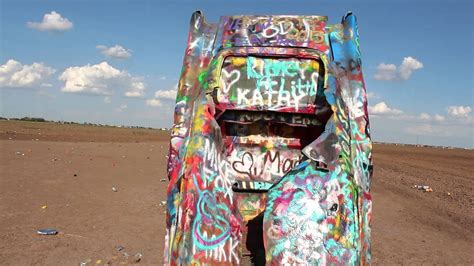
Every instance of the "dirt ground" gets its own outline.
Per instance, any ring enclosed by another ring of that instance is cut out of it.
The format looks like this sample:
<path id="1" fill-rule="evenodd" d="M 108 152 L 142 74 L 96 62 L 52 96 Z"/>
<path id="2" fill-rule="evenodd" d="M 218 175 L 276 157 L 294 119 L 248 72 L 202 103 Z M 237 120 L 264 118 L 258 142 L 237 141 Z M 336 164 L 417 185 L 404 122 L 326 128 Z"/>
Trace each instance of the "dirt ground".
<path id="1" fill-rule="evenodd" d="M 166 156 L 168 148 L 168 133 L 157 130 L 135 129 L 42 123 L 0 121 L 0 264 L 5 265 L 77 265 L 83 262 L 102 264 L 109 262 L 113 264 L 133 263 L 141 256 L 140 265 L 161 264 L 164 238 L 165 215 L 162 203 L 166 198 Z M 394 264 L 474 264 L 474 207 L 473 203 L 474 173 L 474 150 L 426 148 L 377 144 L 374 148 L 374 175 L 372 187 L 373 205 L 372 243 L 373 263 L 377 265 Z M 60 233 L 54 236 L 41 236 L 36 234 L 37 229 L 56 228 Z M 411 187 L 416 184 L 430 185 L 434 192 L 422 192 Z"/>

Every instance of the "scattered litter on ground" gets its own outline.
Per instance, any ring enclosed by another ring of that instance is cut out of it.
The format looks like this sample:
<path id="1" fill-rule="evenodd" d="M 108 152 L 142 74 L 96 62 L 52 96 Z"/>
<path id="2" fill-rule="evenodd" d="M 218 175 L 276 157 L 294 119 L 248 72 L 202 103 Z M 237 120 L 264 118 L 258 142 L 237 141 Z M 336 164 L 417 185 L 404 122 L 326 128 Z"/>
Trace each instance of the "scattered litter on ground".
<path id="1" fill-rule="evenodd" d="M 164 205 L 165 207 L 167 202 L 166 201 L 161 201 L 160 204 L 160 206 L 164 207 Z"/>
<path id="2" fill-rule="evenodd" d="M 39 229 L 38 231 L 37 229 L 37 234 L 42 235 L 54 235 L 58 234 L 58 231 L 55 229 Z"/>
<path id="3" fill-rule="evenodd" d="M 84 266 L 91 262 L 92 260 L 90 258 L 83 260 L 80 264 L 80 266 Z"/>
<path id="4" fill-rule="evenodd" d="M 25 154 L 19 151 L 15 152 L 16 155 L 19 155 L 24 156 Z"/>
<path id="5" fill-rule="evenodd" d="M 116 187 L 112 187 L 112 191 L 114 192 L 118 192 L 118 189 Z"/>
<path id="6" fill-rule="evenodd" d="M 136 263 L 140 262 L 143 256 L 141 253 L 136 253 L 133 258 L 133 262 Z"/>
<path id="7" fill-rule="evenodd" d="M 116 251 L 120 252 L 124 258 L 129 263 L 136 263 L 140 262 L 143 256 L 143 254 L 139 252 L 132 256 L 131 256 L 125 251 L 125 247 L 124 247 L 120 245 L 116 245 L 115 247 Z"/>
<path id="8" fill-rule="evenodd" d="M 162 182 L 166 182 L 168 180 L 164 178 L 163 178 L 159 181 Z"/>
<path id="9" fill-rule="evenodd" d="M 41 209 L 43 209 L 43 210 L 47 208 L 48 206 L 47 205 L 43 205 L 42 207 L 41 205 Z"/>
<path id="10" fill-rule="evenodd" d="M 425 192 L 433 192 L 433 190 L 430 186 L 424 185 L 414 185 L 413 188 L 424 191 Z"/>
<path id="11" fill-rule="evenodd" d="M 452 194 L 453 193 L 447 192 L 447 195 L 453 199 L 454 198 Z"/>
<path id="12" fill-rule="evenodd" d="M 97 264 L 101 264 L 102 262 L 101 258 L 100 260 L 99 258 L 98 261 L 97 259 L 95 263 Z"/>
<path id="13" fill-rule="evenodd" d="M 58 158 L 54 157 L 52 160 L 53 162 L 58 160 Z"/>
<path id="14" fill-rule="evenodd" d="M 75 177 L 77 177 L 79 175 L 75 173 L 75 174 L 72 175 Z"/>

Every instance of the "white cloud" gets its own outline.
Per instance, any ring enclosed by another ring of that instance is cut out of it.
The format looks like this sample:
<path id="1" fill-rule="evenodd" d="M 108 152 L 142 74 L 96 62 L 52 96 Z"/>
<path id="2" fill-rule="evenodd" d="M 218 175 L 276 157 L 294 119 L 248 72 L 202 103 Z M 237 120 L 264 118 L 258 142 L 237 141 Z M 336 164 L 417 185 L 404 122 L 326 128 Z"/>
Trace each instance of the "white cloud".
<path id="1" fill-rule="evenodd" d="M 379 96 L 373 92 L 371 90 L 370 92 L 366 92 L 368 93 L 366 94 L 368 99 L 378 99 L 381 97 Z"/>
<path id="2" fill-rule="evenodd" d="M 10 59 L 4 64 L 0 66 L 0 87 L 25 88 L 50 87 L 52 85 L 46 82 L 51 75 L 56 71 L 42 63 L 34 63 L 30 65 L 24 65 L 17 61 Z"/>
<path id="3" fill-rule="evenodd" d="M 431 115 L 427 113 L 421 113 L 417 115 L 415 114 L 405 114 L 404 112 L 394 115 L 392 113 L 391 119 L 404 121 L 421 123 L 434 122 L 440 123 L 446 121 L 446 117 L 438 114 L 432 115 Z"/>
<path id="4" fill-rule="evenodd" d="M 434 117 L 434 120 L 438 122 L 444 122 L 446 119 L 444 116 L 436 114 Z"/>
<path id="5" fill-rule="evenodd" d="M 411 135 L 423 136 L 444 137 L 466 137 L 473 131 L 464 125 L 439 124 L 417 123 L 419 124 L 407 124 L 401 127 L 403 131 Z"/>
<path id="6" fill-rule="evenodd" d="M 104 102 L 108 104 L 111 103 L 111 97 L 107 96 L 104 97 Z"/>
<path id="7" fill-rule="evenodd" d="M 73 28 L 73 23 L 66 18 L 62 17 L 58 12 L 52 11 L 52 12 L 48 14 L 44 14 L 42 22 L 28 22 L 27 25 L 29 28 L 36 29 L 42 31 L 66 31 L 72 28 Z"/>
<path id="8" fill-rule="evenodd" d="M 421 113 L 419 116 L 420 119 L 423 120 L 428 121 L 432 119 L 430 115 L 426 113 Z"/>
<path id="9" fill-rule="evenodd" d="M 97 45 L 96 48 L 101 51 L 102 54 L 105 55 L 110 58 L 122 59 L 126 59 L 130 57 L 131 57 L 131 52 L 133 52 L 129 49 L 127 49 L 119 45 L 114 45 L 116 46 L 109 47 L 102 45 Z"/>
<path id="10" fill-rule="evenodd" d="M 447 109 L 449 115 L 453 117 L 460 118 L 467 118 L 471 112 L 472 111 L 471 107 L 467 106 L 449 106 Z"/>
<path id="11" fill-rule="evenodd" d="M 401 79 L 404 80 L 408 80 L 414 71 L 423 68 L 423 64 L 419 61 L 416 59 L 412 57 L 405 57 L 402 62 L 402 63 L 399 68 L 399 74 Z"/>
<path id="12" fill-rule="evenodd" d="M 141 79 L 132 77 L 130 81 L 131 82 L 130 87 L 128 91 L 126 91 L 124 95 L 127 97 L 135 98 L 139 98 L 144 96 L 144 92 L 146 88 L 145 83 L 141 81 Z"/>
<path id="13" fill-rule="evenodd" d="M 387 64 L 381 63 L 377 68 L 377 72 L 375 73 L 374 78 L 377 80 L 395 80 L 397 76 L 397 67 L 393 64 Z"/>
<path id="14" fill-rule="evenodd" d="M 124 91 L 124 96 L 129 97 L 142 97 L 146 88 L 145 84 L 142 80 L 142 78 L 133 76 L 126 71 L 117 69 L 113 67 L 106 62 L 103 62 L 98 64 L 72 67 L 67 68 L 60 76 L 59 79 L 65 82 L 63 87 L 62 92 L 77 93 L 99 95 L 110 95 L 114 94 L 114 90 L 119 90 Z"/>
<path id="15" fill-rule="evenodd" d="M 409 56 L 404 58 L 400 66 L 398 67 L 393 64 L 386 64 L 382 63 L 377 67 L 377 71 L 374 76 L 374 79 L 378 80 L 391 81 L 408 80 L 411 76 L 414 71 L 423 68 L 423 64 L 415 58 Z"/>
<path id="16" fill-rule="evenodd" d="M 175 87 L 174 89 L 164 90 L 159 90 L 155 92 L 155 98 L 161 99 L 165 99 L 174 100 L 176 99 L 177 91 Z"/>
<path id="17" fill-rule="evenodd" d="M 176 86 L 170 89 L 166 90 L 157 90 L 155 93 L 154 98 L 150 99 L 149 98 L 146 102 L 147 105 L 157 107 L 155 106 L 160 106 L 162 105 L 162 101 L 160 100 L 171 102 L 169 101 L 173 101 L 176 99 L 177 91 L 177 84 Z"/>
<path id="18" fill-rule="evenodd" d="M 409 143 L 418 143 L 438 145 L 450 145 L 468 147 L 472 147 L 472 137 L 474 133 L 474 117 L 470 115 L 460 118 L 449 115 L 424 112 L 420 113 L 404 113 L 393 115 L 371 115 L 371 129 L 376 139 L 392 142 Z M 386 108 L 379 108 L 382 110 L 388 109 Z"/>
<path id="19" fill-rule="evenodd" d="M 150 106 L 157 107 L 162 105 L 160 101 L 157 99 L 147 99 L 146 102 L 146 104 Z"/>
<path id="20" fill-rule="evenodd" d="M 390 108 L 385 102 L 380 102 L 373 106 L 369 106 L 369 112 L 370 114 L 379 115 L 396 115 L 404 113 L 400 110 L 394 108 Z"/>

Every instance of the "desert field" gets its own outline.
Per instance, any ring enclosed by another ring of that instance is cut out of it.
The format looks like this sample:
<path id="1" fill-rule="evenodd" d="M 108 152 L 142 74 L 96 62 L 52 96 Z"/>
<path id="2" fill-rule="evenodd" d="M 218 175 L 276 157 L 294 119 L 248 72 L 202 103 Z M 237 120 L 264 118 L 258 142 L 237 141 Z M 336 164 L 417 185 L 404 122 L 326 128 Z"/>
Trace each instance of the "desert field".
<path id="1" fill-rule="evenodd" d="M 165 211 L 162 201 L 166 200 L 166 157 L 168 149 L 168 132 L 159 130 L 104 127 L 27 122 L 0 121 L 0 265 L 78 265 L 82 262 L 90 264 L 133 264 L 160 265 L 164 245 Z M 473 199 L 474 177 L 474 150 L 434 148 L 377 144 L 373 148 L 374 157 L 372 243 L 373 265 L 396 264 L 451 264 L 474 265 L 474 208 Z M 37 229 L 55 228 L 60 234 L 50 236 L 38 235 Z M 434 192 L 425 192 L 413 188 L 414 185 L 429 185 Z"/>

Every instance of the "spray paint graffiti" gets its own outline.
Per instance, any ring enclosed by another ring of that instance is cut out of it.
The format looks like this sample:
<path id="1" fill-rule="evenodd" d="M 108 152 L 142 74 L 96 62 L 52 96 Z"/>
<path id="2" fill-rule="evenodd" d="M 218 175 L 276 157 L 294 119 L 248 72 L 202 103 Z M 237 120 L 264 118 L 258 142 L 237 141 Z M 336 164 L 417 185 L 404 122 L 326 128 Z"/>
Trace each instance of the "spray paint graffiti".
<path id="1" fill-rule="evenodd" d="M 265 262 L 275 264 L 360 264 L 371 263 L 370 232 L 371 208 L 370 183 L 372 172 L 371 145 L 366 92 L 362 72 L 356 19 L 351 13 L 347 14 L 340 24 L 327 25 L 327 17 L 317 16 L 223 16 L 217 24 L 207 23 L 199 11 L 192 15 L 186 51 L 177 95 L 174 121 L 171 136 L 168 170 L 170 181 L 168 188 L 166 246 L 164 256 L 164 264 L 239 264 L 245 247 L 258 262 L 261 253 Z M 252 234 L 245 244 L 244 235 Z"/>
<path id="2" fill-rule="evenodd" d="M 295 167 L 299 163 L 302 158 L 302 155 L 293 151 L 288 151 L 282 152 L 269 150 L 264 153 L 260 153 L 260 149 L 248 149 L 245 151 L 241 151 L 234 150 L 232 154 L 228 157 L 237 178 L 241 180 L 249 179 L 253 180 L 270 181 L 275 181 Z"/>
<path id="3" fill-rule="evenodd" d="M 315 60 L 293 58 L 285 59 L 263 58 L 250 56 L 246 57 L 238 57 L 230 56 L 225 59 L 222 69 L 221 85 L 222 89 L 217 91 L 217 100 L 221 106 L 219 108 L 250 110 L 277 110 L 283 108 L 292 108 L 297 112 L 314 102 L 316 97 L 319 77 L 319 62 Z"/>

